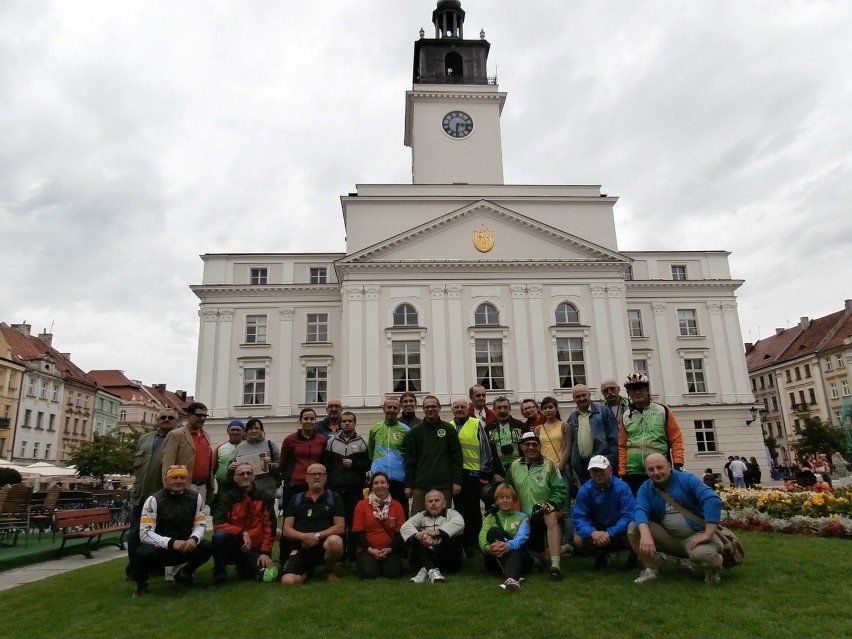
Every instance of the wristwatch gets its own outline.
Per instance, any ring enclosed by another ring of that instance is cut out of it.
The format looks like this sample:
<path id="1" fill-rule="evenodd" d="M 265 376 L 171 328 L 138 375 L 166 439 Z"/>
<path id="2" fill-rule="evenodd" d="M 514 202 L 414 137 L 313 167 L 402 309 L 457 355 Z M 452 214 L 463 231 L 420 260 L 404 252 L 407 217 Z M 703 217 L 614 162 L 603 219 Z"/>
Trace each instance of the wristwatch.
<path id="1" fill-rule="evenodd" d="M 322 539 L 321 538 L 320 532 L 315 532 L 314 535 L 315 537 L 318 541 Z"/>

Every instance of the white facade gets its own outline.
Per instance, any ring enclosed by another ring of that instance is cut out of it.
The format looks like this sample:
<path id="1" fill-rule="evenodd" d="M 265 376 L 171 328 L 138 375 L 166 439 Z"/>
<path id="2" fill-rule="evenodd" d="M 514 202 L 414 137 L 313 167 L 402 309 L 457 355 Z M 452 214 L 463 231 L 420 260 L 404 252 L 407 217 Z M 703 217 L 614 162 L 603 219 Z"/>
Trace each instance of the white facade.
<path id="1" fill-rule="evenodd" d="M 499 119 L 506 96 L 491 85 L 415 86 L 406 101 L 406 144 L 412 146 L 412 185 L 357 185 L 357 194 L 341 197 L 347 240 L 346 254 L 205 254 L 203 282 L 191 288 L 202 301 L 196 398 L 208 405 L 220 428 L 231 417 L 261 416 L 274 437 L 294 429 L 300 407 L 315 406 L 322 417 L 327 397 L 339 397 L 366 425 L 378 420 L 383 397 L 409 389 L 418 395 L 435 394 L 445 405 L 474 383 L 484 383 L 492 400 L 503 393 L 513 400 L 551 395 L 569 405 L 572 385 L 586 382 L 595 392 L 602 377 L 622 378 L 637 367 L 647 369 L 655 398 L 672 406 L 683 431 L 689 471 L 720 470 L 728 454 L 764 455 L 760 429 L 745 426 L 754 398 L 749 387 L 734 293 L 743 282 L 731 278 L 726 252 L 632 252 L 619 250 L 613 211 L 617 198 L 602 195 L 599 186 L 503 185 Z M 451 138 L 446 131 L 447 116 L 461 110 L 475 123 L 463 138 Z"/>

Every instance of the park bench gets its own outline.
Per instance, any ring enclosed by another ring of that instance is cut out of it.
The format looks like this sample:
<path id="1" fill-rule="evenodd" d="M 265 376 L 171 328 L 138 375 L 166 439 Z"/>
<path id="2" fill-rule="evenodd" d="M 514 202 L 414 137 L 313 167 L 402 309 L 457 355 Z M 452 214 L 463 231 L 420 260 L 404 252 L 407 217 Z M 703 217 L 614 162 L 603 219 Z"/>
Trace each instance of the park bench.
<path id="1" fill-rule="evenodd" d="M 54 516 L 54 525 L 57 530 L 62 532 L 63 538 L 62 543 L 58 551 L 58 557 L 62 556 L 66 541 L 76 539 L 86 539 L 86 544 L 84 548 L 78 548 L 74 545 L 75 552 L 81 552 L 88 558 L 92 557 L 91 550 L 96 549 L 101 545 L 101 539 L 104 534 L 120 533 L 118 541 L 111 541 L 103 542 L 124 549 L 124 535 L 129 528 L 129 524 L 116 524 L 113 519 L 108 507 L 99 507 L 97 508 L 58 510 Z"/>

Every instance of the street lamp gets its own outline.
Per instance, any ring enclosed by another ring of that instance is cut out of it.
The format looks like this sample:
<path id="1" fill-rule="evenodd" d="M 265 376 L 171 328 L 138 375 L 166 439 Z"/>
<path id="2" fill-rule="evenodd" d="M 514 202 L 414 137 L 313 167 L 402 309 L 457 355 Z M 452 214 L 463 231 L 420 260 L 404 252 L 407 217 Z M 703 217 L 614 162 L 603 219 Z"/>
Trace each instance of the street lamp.
<path id="1" fill-rule="evenodd" d="M 754 406 L 750 407 L 750 412 L 752 419 L 748 420 L 747 419 L 745 424 L 750 425 L 756 420 L 758 412 L 758 409 Z"/>

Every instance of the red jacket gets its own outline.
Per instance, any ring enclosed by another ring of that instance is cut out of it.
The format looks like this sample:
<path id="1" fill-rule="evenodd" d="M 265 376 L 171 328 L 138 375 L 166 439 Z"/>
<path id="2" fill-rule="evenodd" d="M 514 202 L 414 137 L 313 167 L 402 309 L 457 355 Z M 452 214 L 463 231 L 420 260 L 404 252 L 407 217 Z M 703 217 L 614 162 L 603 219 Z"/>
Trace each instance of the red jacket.
<path id="1" fill-rule="evenodd" d="M 492 422 L 496 419 L 496 415 L 492 409 L 485 406 L 484 408 L 486 417 L 485 418 L 485 423 L 487 424 Z M 475 413 L 474 407 L 471 403 L 469 406 L 469 416 L 473 417 Z"/>
<path id="2" fill-rule="evenodd" d="M 284 481 L 290 484 L 306 484 L 306 475 L 307 469 L 311 464 L 323 462 L 323 456 L 327 440 L 324 436 L 314 432 L 310 438 L 306 438 L 300 430 L 287 436 L 282 443 L 279 464 Z"/>
<path id="3" fill-rule="evenodd" d="M 273 511 L 273 498 L 271 494 L 254 488 L 249 494 L 244 494 L 237 486 L 224 493 L 220 493 L 217 498 L 213 514 L 213 531 L 223 531 L 235 535 L 240 535 L 244 532 L 248 532 L 251 539 L 251 548 L 266 554 L 271 554 L 275 535 L 276 521 Z"/>

